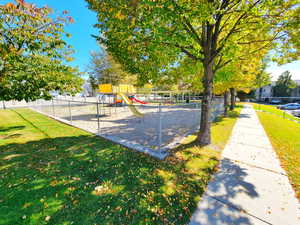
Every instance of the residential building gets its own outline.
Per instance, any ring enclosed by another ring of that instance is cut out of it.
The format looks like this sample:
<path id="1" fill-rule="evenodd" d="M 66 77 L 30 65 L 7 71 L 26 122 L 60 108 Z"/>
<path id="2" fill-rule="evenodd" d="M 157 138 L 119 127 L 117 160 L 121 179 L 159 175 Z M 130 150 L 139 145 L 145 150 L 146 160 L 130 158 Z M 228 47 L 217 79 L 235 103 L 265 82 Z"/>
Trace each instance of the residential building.
<path id="1" fill-rule="evenodd" d="M 275 86 L 276 82 L 274 81 L 272 81 L 271 84 L 264 86 L 260 88 L 256 89 L 255 94 L 257 100 L 259 100 L 259 98 L 263 99 L 272 97 L 273 95 L 273 87 Z"/>
<path id="2" fill-rule="evenodd" d="M 271 99 L 269 98 L 274 98 L 273 93 L 273 89 L 276 84 L 276 82 L 274 81 L 272 81 L 271 84 L 264 86 L 255 90 L 255 96 L 257 100 L 268 101 Z M 291 97 L 299 97 L 300 99 L 300 80 L 294 80 L 295 83 L 296 81 L 297 87 L 292 90 Z"/>

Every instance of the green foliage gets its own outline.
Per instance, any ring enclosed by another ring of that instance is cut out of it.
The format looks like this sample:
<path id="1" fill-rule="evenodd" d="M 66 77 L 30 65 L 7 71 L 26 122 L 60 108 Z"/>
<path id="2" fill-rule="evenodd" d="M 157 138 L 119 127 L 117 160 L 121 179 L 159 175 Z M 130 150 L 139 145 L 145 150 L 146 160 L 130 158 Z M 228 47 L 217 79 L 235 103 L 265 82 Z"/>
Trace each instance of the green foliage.
<path id="1" fill-rule="evenodd" d="M 254 83 L 254 87 L 256 88 L 260 88 L 267 85 L 271 83 L 271 78 L 270 74 L 266 72 L 267 65 L 270 60 L 268 59 L 270 58 L 264 58 L 262 61 L 261 67 L 259 69 L 257 74 L 256 75 Z"/>
<path id="2" fill-rule="evenodd" d="M 261 70 L 260 70 L 258 74 L 256 76 L 254 85 L 256 86 L 253 86 L 259 88 L 267 85 L 271 83 L 271 77 L 269 73 L 268 73 L 263 69 Z"/>
<path id="3" fill-rule="evenodd" d="M 292 76 L 289 71 L 285 71 L 279 76 L 277 82 L 276 80 L 276 84 L 273 89 L 273 93 L 275 97 L 290 97 L 291 95 L 292 89 L 296 87 L 296 83 L 292 80 Z"/>
<path id="4" fill-rule="evenodd" d="M 16 3 L 9 3 L 5 5 L 0 5 L 0 99 L 5 100 L 9 100 L 13 99 L 30 101 L 40 98 L 51 98 L 49 91 L 61 91 L 73 94 L 79 91 L 82 83 L 77 70 L 69 66 L 64 65 L 63 62 L 71 60 L 70 54 L 72 53 L 71 47 L 63 40 L 65 23 L 72 22 L 72 18 L 66 15 L 67 12 L 63 12 L 63 15 L 55 18 L 51 15 L 51 9 L 47 7 L 39 8 L 33 5 L 20 0 L 16 0 Z"/>
<path id="5" fill-rule="evenodd" d="M 201 80 L 203 77 L 203 66 L 201 62 L 194 62 L 187 58 L 186 58 L 179 64 L 173 65 L 167 70 L 161 72 L 159 78 L 158 76 L 154 82 L 156 87 L 166 87 L 158 89 L 159 90 L 188 90 L 196 92 L 203 92 L 203 86 Z"/>
<path id="6" fill-rule="evenodd" d="M 298 0 L 295 0 L 291 1 L 287 1 L 287 5 L 288 4 L 296 5 L 290 9 L 287 13 L 286 19 L 282 20 L 282 25 L 284 28 L 284 32 L 286 35 L 281 34 L 284 36 L 276 43 L 277 45 L 277 49 L 276 53 L 273 58 L 273 61 L 275 61 L 279 63 L 279 64 L 283 64 L 291 62 L 300 59 L 300 38 L 299 40 L 300 32 L 300 22 L 299 24 L 300 16 L 299 18 L 300 12 L 300 1 Z"/>
<path id="7" fill-rule="evenodd" d="M 98 88 L 98 82 L 96 78 L 90 74 L 89 76 L 89 80 L 88 80 L 91 86 L 92 92 L 93 97 L 95 93 L 95 92 Z"/>
<path id="8" fill-rule="evenodd" d="M 158 0 L 154 1 L 144 0 L 134 0 L 130 1 L 118 0 L 86 0 L 89 4 L 90 9 L 94 10 L 98 16 L 98 23 L 96 27 L 100 28 L 101 34 L 97 39 L 107 47 L 107 51 L 111 53 L 128 71 L 138 74 L 140 81 L 145 82 L 160 83 L 162 77 L 176 66 L 191 65 L 198 63 L 202 64 L 194 74 L 187 73 L 188 78 L 193 75 L 198 78 L 187 79 L 190 83 L 197 81 L 203 83 L 195 86 L 203 89 L 203 95 L 199 143 L 210 144 L 210 129 L 209 114 L 211 107 L 210 103 L 213 95 L 213 85 L 217 71 L 228 66 L 239 68 L 239 71 L 232 74 L 234 78 L 230 82 L 233 87 L 246 89 L 252 87 L 251 82 L 243 82 L 243 75 L 247 73 L 247 80 L 251 80 L 256 72 L 250 69 L 256 67 L 254 63 L 264 58 L 268 51 L 276 46 L 276 41 L 286 41 L 290 35 L 284 29 L 282 21 L 287 20 L 291 10 L 298 7 L 295 0 L 280 1 L 266 0 L 237 1 L 233 0 L 201 1 L 179 0 Z M 188 59 L 192 63 L 185 63 Z M 184 66 L 182 68 L 191 69 Z"/>
<path id="9" fill-rule="evenodd" d="M 188 57 L 194 60 L 203 61 L 208 53 L 214 60 L 214 65 L 216 70 L 228 64 L 228 62 L 245 60 L 244 58 L 253 56 L 261 58 L 272 46 L 272 42 L 278 38 L 278 34 L 273 30 L 287 14 L 286 12 L 294 5 L 288 0 L 289 4 L 281 1 L 242 1 L 238 2 L 232 1 L 217 1 L 213 3 L 206 1 L 187 1 L 183 0 L 177 1 L 133 1 L 87 0 L 91 9 L 98 13 L 99 22 L 96 26 L 101 30 L 102 34 L 98 38 L 107 48 L 121 63 L 127 69 L 140 75 L 142 80 L 146 82 L 150 80 L 159 82 L 165 71 L 173 68 L 174 63 L 180 64 Z M 215 43 L 208 43 L 204 36 L 210 28 L 212 32 L 210 38 L 215 38 Z M 206 52 L 207 48 L 212 44 L 214 48 Z M 199 71 L 195 75 L 200 75 Z M 276 12 L 276 16 L 272 14 Z"/>
<path id="10" fill-rule="evenodd" d="M 217 165 L 221 150 L 225 145 L 229 137 L 238 113 L 234 114 L 231 118 L 223 119 L 214 125 L 212 130 L 214 148 L 201 148 L 191 144 L 181 147 L 181 151 L 176 152 L 166 160 L 161 161 L 140 153 L 119 146 L 83 131 L 56 121 L 28 109 L 19 109 L 15 110 L 0 110 L 0 207 L 0 224 L 100 224 L 154 224 L 187 224 Z"/>

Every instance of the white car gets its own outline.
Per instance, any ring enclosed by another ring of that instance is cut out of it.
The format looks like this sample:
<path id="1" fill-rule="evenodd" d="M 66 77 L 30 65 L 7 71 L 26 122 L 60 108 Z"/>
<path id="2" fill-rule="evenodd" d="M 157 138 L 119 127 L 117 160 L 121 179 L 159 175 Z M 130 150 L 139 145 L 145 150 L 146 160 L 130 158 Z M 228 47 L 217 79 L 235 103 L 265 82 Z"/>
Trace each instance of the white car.
<path id="1" fill-rule="evenodd" d="M 292 114 L 295 116 L 300 117 L 300 110 L 296 110 L 292 111 Z"/>

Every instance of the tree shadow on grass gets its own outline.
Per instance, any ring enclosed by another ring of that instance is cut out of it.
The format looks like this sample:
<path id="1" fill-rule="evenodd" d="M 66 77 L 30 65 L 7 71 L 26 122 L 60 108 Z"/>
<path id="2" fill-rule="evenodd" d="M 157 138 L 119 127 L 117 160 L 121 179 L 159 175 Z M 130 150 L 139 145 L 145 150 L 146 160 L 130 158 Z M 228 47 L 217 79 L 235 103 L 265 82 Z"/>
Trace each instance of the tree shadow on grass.
<path id="1" fill-rule="evenodd" d="M 25 128 L 25 126 L 13 126 L 9 127 L 0 127 L 0 132 L 8 132 L 13 131 L 20 130 Z"/>
<path id="2" fill-rule="evenodd" d="M 195 148 L 193 145 L 182 147 L 180 151 L 173 154 L 163 161 L 158 160 L 141 153 L 126 149 L 99 138 L 89 135 L 67 137 L 47 138 L 22 144 L 14 143 L 0 146 L 0 224 L 117 224 L 187 224 L 208 182 L 218 163 L 218 153 L 205 148 Z"/>
<path id="3" fill-rule="evenodd" d="M 186 224 L 196 206 L 198 200 L 203 192 L 212 171 L 217 162 L 213 155 L 203 153 L 175 163 L 170 159 L 160 161 L 144 154 L 132 151 L 93 136 L 83 135 L 70 137 L 47 138 L 37 141 L 33 141 L 22 144 L 8 144 L 0 147 L 0 203 L 0 224 L 72 224 L 132 224 Z M 186 165 L 194 160 L 206 162 L 198 169 L 189 169 Z"/>

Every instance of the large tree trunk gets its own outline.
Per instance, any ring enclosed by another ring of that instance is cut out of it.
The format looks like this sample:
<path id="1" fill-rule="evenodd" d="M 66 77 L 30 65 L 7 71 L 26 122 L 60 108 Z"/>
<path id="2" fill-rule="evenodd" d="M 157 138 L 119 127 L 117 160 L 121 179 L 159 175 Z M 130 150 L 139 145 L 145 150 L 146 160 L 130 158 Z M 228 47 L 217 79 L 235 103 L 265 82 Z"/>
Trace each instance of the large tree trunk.
<path id="1" fill-rule="evenodd" d="M 231 111 L 234 110 L 235 106 L 235 89 L 234 88 L 230 88 L 230 98 L 231 100 L 230 105 L 230 109 Z"/>
<path id="2" fill-rule="evenodd" d="M 228 91 L 226 90 L 224 94 L 224 115 L 225 117 L 228 116 Z"/>
<path id="3" fill-rule="evenodd" d="M 213 88 L 213 63 L 212 61 L 208 63 L 204 62 L 204 74 L 203 83 L 204 89 L 202 102 L 201 109 L 201 113 L 200 128 L 197 139 L 199 144 L 203 146 L 211 143 L 211 107 Z"/>

